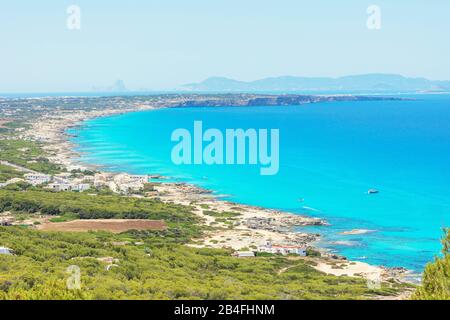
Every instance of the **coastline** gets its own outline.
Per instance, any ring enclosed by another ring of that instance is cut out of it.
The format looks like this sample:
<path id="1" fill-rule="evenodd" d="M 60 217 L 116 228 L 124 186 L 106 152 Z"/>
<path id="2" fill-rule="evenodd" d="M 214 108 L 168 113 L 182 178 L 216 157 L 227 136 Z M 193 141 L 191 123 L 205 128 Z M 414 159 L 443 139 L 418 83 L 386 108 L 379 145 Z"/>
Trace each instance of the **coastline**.
<path id="1" fill-rule="evenodd" d="M 388 268 L 381 266 L 373 266 L 366 263 L 349 261 L 344 257 L 331 253 L 324 249 L 318 248 L 314 245 L 320 238 L 320 234 L 314 234 L 294 232 L 292 228 L 298 226 L 327 225 L 327 222 L 321 219 L 297 215 L 287 212 L 246 205 L 219 199 L 209 191 L 188 183 L 178 183 L 164 182 L 165 177 L 161 177 L 154 173 L 148 173 L 163 179 L 155 187 L 156 193 L 152 197 L 157 198 L 164 202 L 169 202 L 194 207 L 194 213 L 200 217 L 203 224 L 211 227 L 214 231 L 208 231 L 203 239 L 189 245 L 196 247 L 227 248 L 237 250 L 261 246 L 270 241 L 278 244 L 303 246 L 313 248 L 321 253 L 322 259 L 314 266 L 317 270 L 338 276 L 342 275 L 361 276 L 370 279 L 371 275 L 378 274 L 383 280 L 394 279 L 402 282 L 409 272 L 402 268 Z M 33 122 L 31 128 L 24 133 L 26 137 L 44 143 L 44 149 L 51 154 L 50 161 L 64 167 L 69 171 L 76 169 L 101 171 L 101 167 L 79 162 L 74 158 L 80 156 L 74 149 L 75 145 L 70 141 L 70 135 L 67 130 L 81 125 L 87 120 L 132 112 L 156 110 L 167 106 L 138 105 L 133 108 L 119 109 L 113 107 L 101 110 L 69 112 L 59 111 L 44 115 Z M 213 210 L 219 212 L 240 212 L 232 227 L 224 223 L 217 223 L 212 216 L 205 214 L 205 210 Z M 264 222 L 260 225 L 251 227 L 245 222 L 251 219 L 257 219 Z M 357 230 L 352 230 L 348 232 L 360 232 Z"/>

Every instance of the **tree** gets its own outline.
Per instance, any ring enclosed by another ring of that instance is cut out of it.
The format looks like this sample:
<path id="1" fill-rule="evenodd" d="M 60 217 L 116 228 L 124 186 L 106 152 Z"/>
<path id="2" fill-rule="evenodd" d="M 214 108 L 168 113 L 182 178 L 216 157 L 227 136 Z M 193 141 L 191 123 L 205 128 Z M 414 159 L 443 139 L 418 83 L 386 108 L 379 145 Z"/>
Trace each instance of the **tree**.
<path id="1" fill-rule="evenodd" d="M 423 274 L 422 285 L 416 291 L 412 299 L 425 300 L 450 300 L 450 228 L 446 228 L 444 231 L 444 235 L 442 240 L 443 248 L 442 250 L 443 258 L 436 258 L 434 262 L 427 265 Z"/>

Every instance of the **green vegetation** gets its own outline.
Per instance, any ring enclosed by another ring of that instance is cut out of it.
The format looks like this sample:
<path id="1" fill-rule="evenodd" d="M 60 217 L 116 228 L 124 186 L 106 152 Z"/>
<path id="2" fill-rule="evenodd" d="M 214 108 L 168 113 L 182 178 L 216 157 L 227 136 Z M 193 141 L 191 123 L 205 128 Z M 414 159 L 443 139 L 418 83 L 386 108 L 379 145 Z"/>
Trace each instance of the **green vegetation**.
<path id="1" fill-rule="evenodd" d="M 0 182 L 5 182 L 13 178 L 22 178 L 23 175 L 24 174 L 8 166 L 0 164 Z"/>
<path id="2" fill-rule="evenodd" d="M 34 213 L 39 212 L 49 215 L 59 215 L 71 213 L 81 219 L 107 219 L 112 218 L 135 219 L 164 219 L 175 222 L 196 222 L 194 215 L 190 212 L 190 208 L 181 205 L 167 204 L 153 199 L 124 197 L 116 195 L 90 195 L 85 193 L 65 192 L 55 192 L 44 190 L 29 190 L 26 192 L 17 192 L 6 190 L 0 190 L 0 211 L 6 211 Z"/>
<path id="3" fill-rule="evenodd" d="M 2 123 L 2 119 L 3 120 L 0 115 L 0 134 L 4 134 L 9 135 L 14 132 L 15 129 L 27 127 L 27 125 L 22 121 L 17 121 L 11 120 L 13 121 L 9 122 Z"/>
<path id="4" fill-rule="evenodd" d="M 97 173 L 95 171 L 89 170 L 74 169 L 70 171 L 72 177 L 89 176 L 93 176 Z"/>
<path id="5" fill-rule="evenodd" d="M 20 192 L 8 190 L 0 190 L 0 212 L 5 211 L 10 211 L 14 213 L 39 213 L 47 215 L 61 216 L 59 222 L 77 219 L 140 219 L 165 220 L 170 229 L 164 232 L 177 233 L 177 241 L 186 241 L 191 238 L 200 234 L 200 227 L 197 225 L 198 219 L 191 211 L 190 207 L 172 204 L 167 204 L 157 200 L 127 197 L 115 195 L 90 195 L 85 193 L 63 192 L 55 192 L 43 190 L 28 190 L 25 192 Z"/>
<path id="6" fill-rule="evenodd" d="M 368 289 L 365 280 L 356 278 L 327 276 L 315 270 L 302 260 L 294 260 L 281 257 L 260 257 L 249 259 L 231 258 L 230 251 L 214 249 L 197 249 L 178 244 L 167 244 L 154 241 L 153 236 L 142 239 L 143 245 L 134 245 L 132 241 L 136 236 L 132 233 L 117 235 L 106 233 L 53 233 L 41 232 L 19 227 L 0 227 L 0 245 L 13 249 L 16 255 L 10 256 L 0 255 L 0 299 L 353 299 L 395 294 L 398 289 L 385 287 L 379 290 Z M 65 284 L 70 275 L 66 271 L 70 265 L 77 265 L 81 271 L 81 290 L 68 290 Z M 107 264 L 96 259 L 104 257 L 118 258 L 117 266 L 106 270 Z M 128 245 L 114 246 L 115 241 L 131 241 Z"/>
<path id="7" fill-rule="evenodd" d="M 16 183 L 0 190 L 0 212 L 9 211 L 20 221 L 38 214 L 54 216 L 51 221 L 56 223 L 79 219 L 149 219 L 166 221 L 168 229 L 161 231 L 131 231 L 120 234 L 104 232 L 71 233 L 61 232 L 42 232 L 26 226 L 0 227 L 0 246 L 10 248 L 14 251 L 14 255 L 0 255 L 0 299 L 365 299 L 383 295 L 395 295 L 403 288 L 400 284 L 386 284 L 379 290 L 369 289 L 364 279 L 326 275 L 313 269 L 310 261 L 262 254 L 250 259 L 233 258 L 230 250 L 190 248 L 186 245 L 202 235 L 208 227 L 199 225 L 199 220 L 190 207 L 165 203 L 155 199 L 147 199 L 119 196 L 104 188 L 97 189 L 95 194 L 67 192 L 54 192 L 31 186 L 25 183 Z M 58 166 L 49 162 L 41 144 L 35 142 L 18 140 L 0 140 L 0 159 L 39 172 L 53 174 L 63 171 Z M 208 205 L 202 205 L 205 214 L 215 217 L 217 222 L 222 222 L 231 226 L 241 210 L 238 206 L 230 212 L 213 212 Z M 81 271 L 81 290 L 69 290 L 66 283 L 70 276 L 66 269 L 71 266 L 78 266 Z M 21 172 L 6 166 L 0 166 L 0 182 L 22 176 Z M 154 191 L 153 184 L 147 184 L 142 193 Z M 105 260 L 116 259 L 113 266 Z M 74 170 L 73 175 L 82 174 Z"/>
<path id="8" fill-rule="evenodd" d="M 373 298 L 382 295 L 396 295 L 405 285 L 384 283 L 382 289 L 369 289 L 365 280 L 358 278 L 328 276 L 311 268 L 316 258 L 303 259 L 260 253 L 255 258 L 243 259 L 232 257 L 229 250 L 191 248 L 186 245 L 205 231 L 214 228 L 198 225 L 198 219 L 192 212 L 190 207 L 164 203 L 154 200 L 118 196 L 106 187 L 95 189 L 96 195 L 66 192 L 54 193 L 22 182 L 0 189 L 0 211 L 11 211 L 17 221 L 23 221 L 38 214 L 52 215 L 52 222 L 62 222 L 77 219 L 117 218 L 165 220 L 169 228 L 163 231 L 131 231 L 120 234 L 101 232 L 74 233 L 37 231 L 29 227 L 0 227 L 0 246 L 14 249 L 14 255 L 0 255 L 0 299 L 359 299 Z M 146 97 L 135 97 L 29 99 L 8 101 L 6 105 L 0 101 L 0 109 L 16 110 L 9 123 L 0 128 L 0 133 L 8 140 L 0 140 L 0 159 L 43 173 L 54 174 L 64 170 L 48 161 L 48 156 L 41 143 L 12 139 L 15 129 L 21 127 L 28 121 L 58 108 L 70 111 L 99 109 L 115 105 L 130 107 L 143 102 L 159 102 L 161 97 Z M 422 287 L 416 292 L 415 299 L 449 299 L 449 257 L 450 237 L 444 238 L 444 257 L 427 266 Z M 204 213 L 215 217 L 217 221 L 230 225 L 243 209 L 239 207 L 230 208 L 232 212 L 215 212 L 207 205 L 201 204 Z M 81 269 L 81 290 L 68 290 L 66 283 L 69 277 L 66 268 L 76 265 Z M 0 166 L 0 181 L 15 177 L 22 174 L 8 167 Z M 116 259 L 115 266 L 107 269 L 108 263 L 98 260 L 106 257 Z M 73 176 L 96 173 L 76 170 L 71 172 Z M 147 184 L 141 193 L 154 191 L 152 184 Z M 321 255 L 313 250 L 308 250 L 308 256 Z"/>
<path id="9" fill-rule="evenodd" d="M 29 169 L 37 171 L 42 173 L 53 174 L 57 173 L 61 171 L 60 167 L 50 162 L 46 157 L 46 153 L 42 150 L 42 146 L 36 142 L 21 140 L 0 140 L 0 160 L 7 161 L 14 164 L 22 166 Z"/>
<path id="10" fill-rule="evenodd" d="M 319 251 L 312 249 L 314 248 L 308 247 L 306 250 L 306 255 L 310 257 L 321 257 L 321 253 Z"/>
<path id="11" fill-rule="evenodd" d="M 148 193 L 154 192 L 155 190 L 155 183 L 145 183 L 143 188 L 141 190 L 137 191 L 133 191 L 133 194 L 136 195 L 140 195 L 144 196 Z"/>
<path id="12" fill-rule="evenodd" d="M 231 251 L 216 249 L 197 249 L 186 246 L 192 239 L 201 235 L 202 229 L 190 207 L 163 203 L 157 200 L 127 197 L 116 195 L 91 195 L 84 193 L 54 192 L 31 188 L 25 191 L 0 190 L 0 211 L 10 211 L 19 218 L 40 214 L 54 215 L 58 222 L 73 219 L 117 218 L 164 219 L 170 228 L 163 231 L 131 231 L 120 234 L 100 232 L 73 233 L 36 231 L 28 227 L 0 227 L 0 245 L 14 250 L 15 255 L 0 255 L 0 299 L 365 299 L 381 295 L 393 295 L 401 291 L 401 286 L 388 284 L 379 290 L 369 289 L 363 279 L 325 275 L 313 269 L 307 261 L 274 256 L 260 256 L 249 259 L 240 259 L 231 256 Z M 69 290 L 66 285 L 69 275 L 66 269 L 74 264 L 81 269 L 81 290 Z M 98 259 L 107 257 L 118 259 L 114 266 L 107 268 L 108 264 Z"/>
<path id="13" fill-rule="evenodd" d="M 412 299 L 425 300 L 450 300 L 450 229 L 445 229 L 442 241 L 443 247 L 442 251 L 443 257 L 441 258 L 436 258 L 434 262 L 427 265 L 423 274 L 422 280 L 422 284 L 416 291 Z"/>
<path id="14" fill-rule="evenodd" d="M 240 213 L 232 212 L 223 212 L 207 210 L 205 210 L 204 209 L 203 214 L 215 217 L 222 218 L 231 218 L 236 217 L 241 215 Z"/>
<path id="15" fill-rule="evenodd" d="M 57 223 L 64 222 L 73 221 L 78 219 L 78 217 L 72 214 L 68 213 L 61 216 L 49 219 L 50 222 Z"/>

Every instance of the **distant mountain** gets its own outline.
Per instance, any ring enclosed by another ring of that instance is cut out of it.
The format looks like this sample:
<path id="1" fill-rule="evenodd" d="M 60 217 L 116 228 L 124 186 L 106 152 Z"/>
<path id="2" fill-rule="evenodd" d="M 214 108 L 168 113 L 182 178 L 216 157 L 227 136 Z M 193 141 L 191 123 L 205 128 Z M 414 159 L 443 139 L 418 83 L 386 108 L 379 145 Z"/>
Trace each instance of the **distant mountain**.
<path id="1" fill-rule="evenodd" d="M 422 78 L 408 78 L 400 75 L 388 74 L 365 74 L 337 78 L 317 77 L 298 77 L 290 76 L 274 77 L 248 82 L 240 81 L 222 77 L 215 77 L 209 78 L 202 82 L 184 85 L 181 89 L 183 90 L 208 92 L 207 91 L 219 92 L 242 91 L 246 92 L 261 91 L 344 91 L 354 92 L 357 91 L 393 92 L 429 92 L 450 91 L 450 81 L 435 81 Z"/>
<path id="2" fill-rule="evenodd" d="M 93 87 L 92 90 L 98 92 L 124 92 L 128 91 L 123 80 L 117 80 L 112 86 L 104 87 Z"/>

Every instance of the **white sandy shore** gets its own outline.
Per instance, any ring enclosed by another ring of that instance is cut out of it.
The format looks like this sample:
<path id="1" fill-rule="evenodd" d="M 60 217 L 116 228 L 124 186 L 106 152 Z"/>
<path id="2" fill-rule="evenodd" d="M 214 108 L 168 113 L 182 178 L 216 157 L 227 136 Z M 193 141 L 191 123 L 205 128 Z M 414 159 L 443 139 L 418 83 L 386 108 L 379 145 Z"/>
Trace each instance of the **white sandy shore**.
<path id="1" fill-rule="evenodd" d="M 231 248 L 238 250 L 244 248 L 253 248 L 263 245 L 268 242 L 285 245 L 295 244 L 305 246 L 313 246 L 320 236 L 310 234 L 294 232 L 288 227 L 306 225 L 313 225 L 323 223 L 323 221 L 309 217 L 299 216 L 279 211 L 243 205 L 220 200 L 203 190 L 189 184 L 161 183 L 156 186 L 157 194 L 153 196 L 163 201 L 193 206 L 195 212 L 202 220 L 204 224 L 213 227 L 202 240 L 193 245 L 198 247 Z M 101 110 L 68 112 L 69 111 L 58 111 L 44 116 L 33 123 L 31 129 L 26 132 L 26 136 L 32 139 L 44 142 L 46 150 L 51 154 L 50 161 L 60 164 L 70 170 L 75 168 L 84 169 L 99 169 L 89 165 L 77 163 L 75 159 L 80 155 L 73 151 L 74 146 L 69 140 L 65 129 L 76 126 L 89 119 L 136 111 L 156 109 L 148 105 L 138 105 L 133 108 L 117 110 L 113 108 Z M 388 278 L 386 268 L 373 266 L 363 263 L 329 259 L 326 251 L 322 251 L 324 256 L 315 268 L 320 271 L 334 275 L 365 276 L 375 273 L 383 274 L 383 278 Z M 220 212 L 240 212 L 233 227 L 218 221 L 213 217 L 204 213 L 209 210 Z M 278 230 L 270 230 L 266 228 L 249 228 L 244 222 L 250 218 L 272 219 Z M 367 231 L 352 230 L 344 234 L 361 234 Z M 340 265 L 336 267 L 336 261 L 341 261 Z"/>
<path id="2" fill-rule="evenodd" d="M 260 229 L 250 229 L 243 224 L 249 218 L 257 218 L 272 219 L 274 224 L 283 227 L 297 225 L 308 225 L 322 223 L 319 219 L 294 215 L 274 210 L 242 205 L 225 201 L 219 200 L 208 192 L 192 185 L 175 183 L 161 183 L 156 188 L 158 192 L 155 196 L 163 201 L 186 205 L 191 205 L 195 208 L 194 212 L 201 217 L 205 224 L 212 226 L 217 230 L 210 233 L 199 246 L 216 247 L 229 247 L 237 250 L 252 245 L 263 245 L 269 241 L 279 244 L 287 244 L 310 245 L 317 239 L 317 235 L 304 234 L 290 231 L 283 232 Z M 28 137 L 45 143 L 45 148 L 51 155 L 48 159 L 69 169 L 99 169 L 87 164 L 78 163 L 75 159 L 80 155 L 73 151 L 75 146 L 69 141 L 66 129 L 76 126 L 89 119 L 122 113 L 155 109 L 150 106 L 140 106 L 136 108 L 123 110 L 108 109 L 100 111 L 57 112 L 46 115 L 33 123 L 31 129 L 25 133 Z M 240 216 L 236 218 L 237 226 L 230 230 L 225 223 L 216 223 L 215 218 L 202 212 L 209 210 L 221 212 L 231 212 L 239 210 Z M 232 239 L 227 241 L 225 246 L 221 239 Z M 247 232 L 247 236 L 242 236 L 243 232 Z"/>

